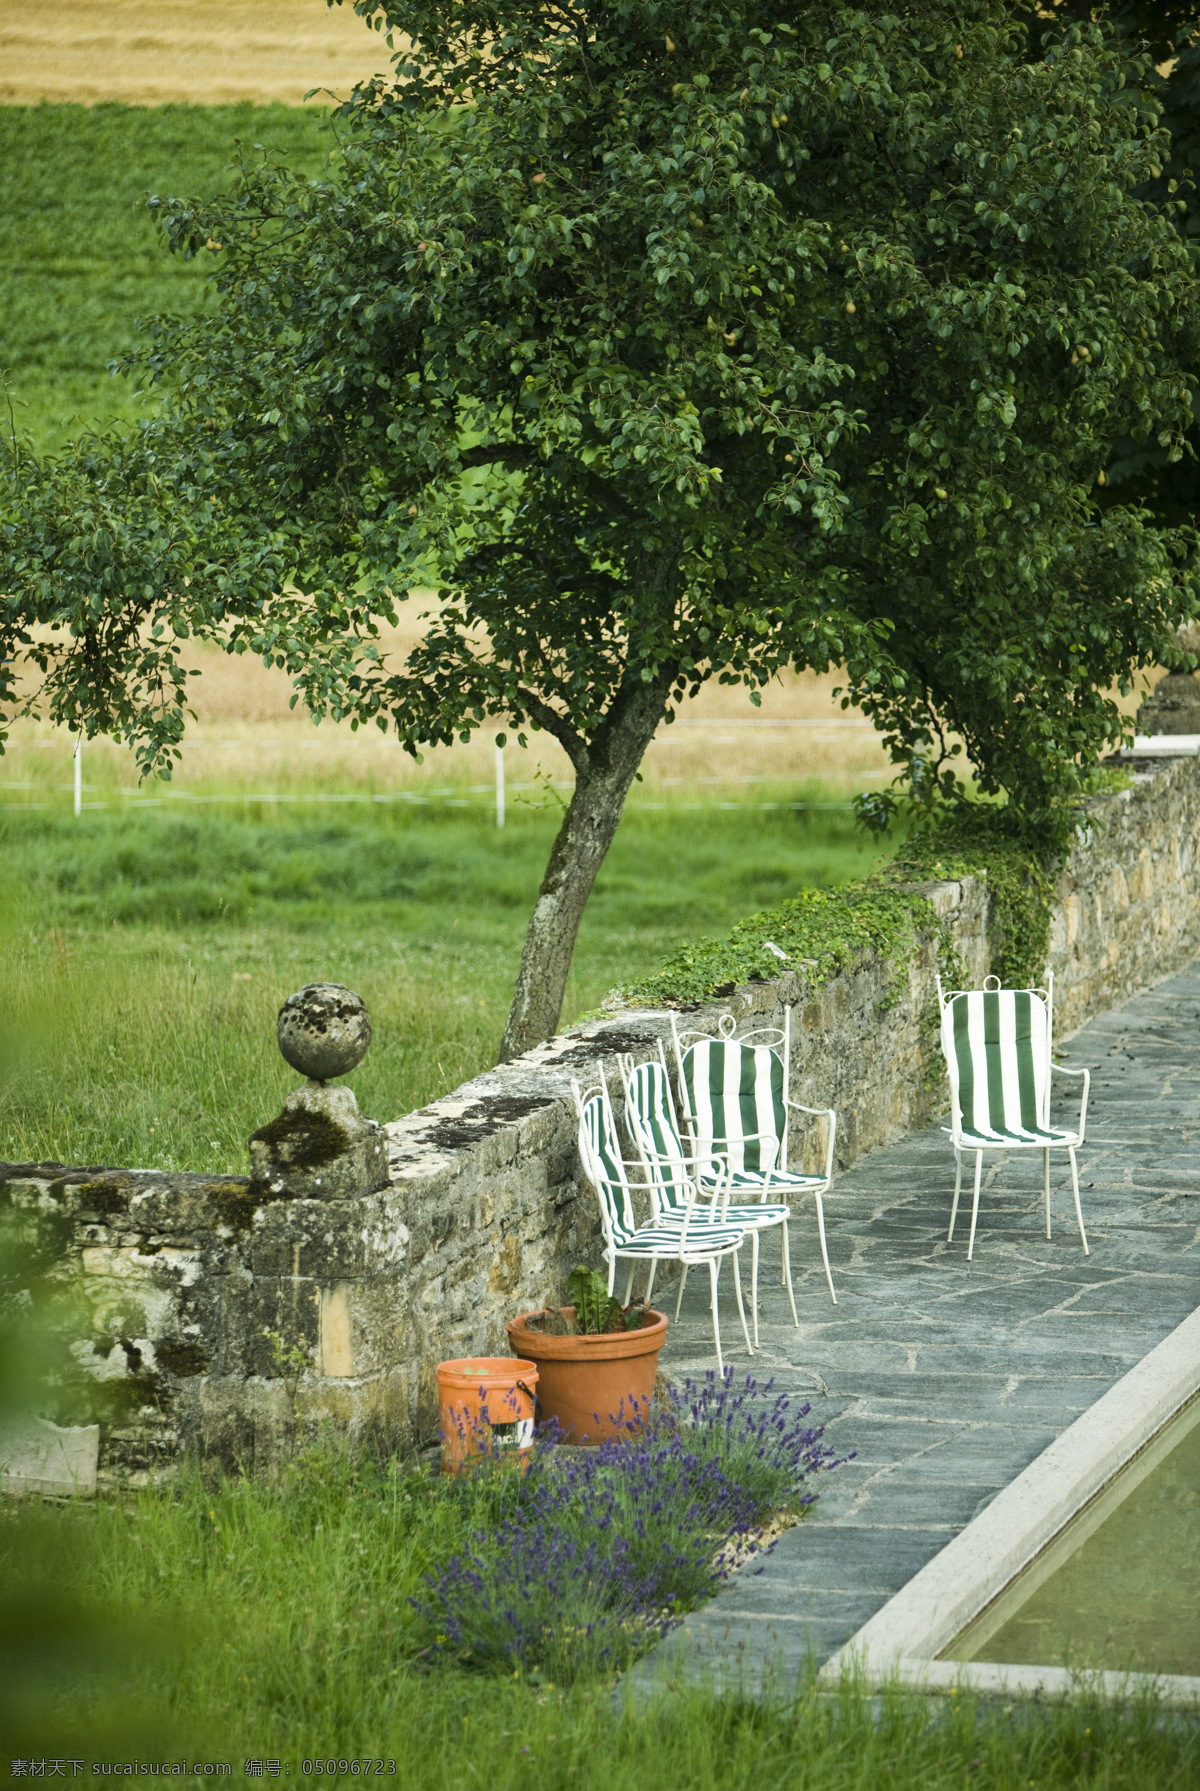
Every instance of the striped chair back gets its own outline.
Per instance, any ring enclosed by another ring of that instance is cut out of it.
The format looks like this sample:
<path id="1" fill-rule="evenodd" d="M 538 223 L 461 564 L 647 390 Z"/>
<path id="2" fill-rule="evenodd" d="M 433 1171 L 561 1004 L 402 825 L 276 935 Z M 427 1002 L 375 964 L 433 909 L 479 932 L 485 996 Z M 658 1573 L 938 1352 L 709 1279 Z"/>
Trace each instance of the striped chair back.
<path id="1" fill-rule="evenodd" d="M 997 1139 L 1032 1137 L 1047 1125 L 1051 1028 L 1048 1005 L 1035 990 L 985 989 L 950 995 L 942 1009 L 941 1038 L 949 1072 L 954 1122 L 972 1136 Z"/>
<path id="2" fill-rule="evenodd" d="M 599 1199 L 602 1228 L 608 1247 L 620 1247 L 638 1230 L 631 1195 L 616 1131 L 615 1119 L 606 1088 L 602 1087 L 581 1095 L 575 1090 L 580 1120 L 578 1143 L 585 1174 L 595 1187 Z"/>
<path id="3" fill-rule="evenodd" d="M 660 1062 L 651 1061 L 634 1066 L 627 1061 L 621 1068 L 626 1092 L 626 1120 L 649 1178 L 659 1212 L 678 1212 L 689 1204 L 691 1187 L 685 1159 L 688 1154 L 682 1140 L 674 1109 L 666 1070 Z"/>
<path id="4" fill-rule="evenodd" d="M 721 1037 L 700 1039 L 681 1053 L 680 1064 L 683 1092 L 691 1117 L 698 1146 L 710 1146 L 726 1161 L 731 1174 L 758 1173 L 786 1167 L 786 1121 L 784 1066 L 781 1054 L 770 1048 Z"/>

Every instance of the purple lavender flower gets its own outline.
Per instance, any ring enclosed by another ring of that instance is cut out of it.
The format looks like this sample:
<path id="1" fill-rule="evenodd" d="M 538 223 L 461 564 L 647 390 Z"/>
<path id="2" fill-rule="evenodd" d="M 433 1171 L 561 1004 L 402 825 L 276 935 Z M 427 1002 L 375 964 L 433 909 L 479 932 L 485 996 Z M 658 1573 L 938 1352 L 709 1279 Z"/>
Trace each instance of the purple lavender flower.
<path id="1" fill-rule="evenodd" d="M 557 1446 L 557 1435 L 540 1432 L 530 1473 L 523 1479 L 505 1476 L 494 1524 L 471 1532 L 462 1551 L 427 1579 L 428 1598 L 415 1606 L 432 1628 L 434 1647 L 481 1666 L 538 1667 L 564 1681 L 596 1668 L 620 1666 L 667 1631 L 680 1615 L 713 1595 L 733 1570 L 727 1546 L 781 1507 L 800 1511 L 816 1497 L 805 1485 L 811 1476 L 839 1464 L 817 1428 L 804 1423 L 811 1409 L 748 1379 L 735 1391 L 732 1370 L 691 1382 L 655 1417 L 633 1410 L 617 1439 L 586 1450 Z"/>

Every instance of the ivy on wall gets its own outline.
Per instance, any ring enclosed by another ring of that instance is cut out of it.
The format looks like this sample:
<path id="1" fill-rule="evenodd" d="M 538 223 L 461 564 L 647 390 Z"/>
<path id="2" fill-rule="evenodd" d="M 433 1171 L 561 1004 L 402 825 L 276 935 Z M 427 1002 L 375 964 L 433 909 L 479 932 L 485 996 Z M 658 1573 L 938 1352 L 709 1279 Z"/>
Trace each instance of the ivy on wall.
<path id="1" fill-rule="evenodd" d="M 908 839 L 882 872 L 833 889 L 806 889 L 778 906 L 749 916 L 723 938 L 705 939 L 678 947 L 654 974 L 613 991 L 625 1005 L 682 1006 L 730 994 L 737 985 L 778 975 L 784 953 L 790 968 L 801 972 L 813 993 L 865 951 L 877 953 L 904 971 L 912 964 L 921 932 L 936 933 L 944 978 L 957 987 L 963 976 L 947 930 L 920 886 L 923 882 L 979 876 L 988 882 L 991 968 L 1008 987 L 1039 983 L 1045 970 L 1054 882 L 1053 870 L 1018 831 L 1005 808 L 963 802 L 934 829 Z"/>
<path id="2" fill-rule="evenodd" d="M 1031 844 L 1016 813 L 1004 807 L 962 801 L 950 810 L 935 830 L 910 838 L 882 874 L 883 878 L 907 881 L 956 880 L 972 874 L 986 879 L 989 891 L 989 938 L 992 972 L 1009 988 L 1039 984 L 1045 974 L 1055 877 L 1051 862 Z"/>

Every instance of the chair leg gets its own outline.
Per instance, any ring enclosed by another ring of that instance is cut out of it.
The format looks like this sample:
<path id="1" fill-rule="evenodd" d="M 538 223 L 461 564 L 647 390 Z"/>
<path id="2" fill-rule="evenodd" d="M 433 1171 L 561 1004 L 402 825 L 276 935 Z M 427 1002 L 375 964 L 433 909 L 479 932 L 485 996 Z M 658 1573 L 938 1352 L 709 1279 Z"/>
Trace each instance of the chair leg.
<path id="1" fill-rule="evenodd" d="M 828 1254 L 821 1193 L 818 1191 L 815 1196 L 819 1236 L 826 1276 L 833 1303 L 837 1305 L 837 1298 L 833 1284 Z"/>
<path id="2" fill-rule="evenodd" d="M 952 1242 L 953 1238 L 960 1195 L 962 1178 L 962 1158 L 961 1153 L 956 1146 L 955 1152 L 956 1166 L 956 1178 L 952 1208 L 950 1219 L 947 1241 Z"/>
<path id="3" fill-rule="evenodd" d="M 711 1303 L 714 1331 L 714 1336 L 719 1373 L 723 1376 L 724 1369 L 719 1330 L 718 1299 L 718 1258 L 709 1258 L 711 1293 Z"/>
<path id="4" fill-rule="evenodd" d="M 790 1262 L 790 1242 L 787 1222 L 784 1221 L 781 1228 L 782 1252 L 783 1275 L 793 1316 L 794 1327 L 798 1328 L 798 1318 L 795 1305 Z"/>
<path id="5" fill-rule="evenodd" d="M 748 1353 L 753 1356 L 754 1350 L 750 1338 L 744 1306 L 740 1276 L 740 1255 L 738 1251 L 733 1251 L 732 1256 L 733 1277 L 738 1309 Z"/>
<path id="6" fill-rule="evenodd" d="M 656 1274 L 657 1262 L 658 1258 L 652 1257 L 650 1260 L 650 1266 L 649 1277 L 646 1290 L 645 1297 L 646 1304 L 649 1304 L 652 1294 Z"/>
<path id="7" fill-rule="evenodd" d="M 631 1301 L 635 1275 L 636 1263 L 636 1259 L 631 1259 L 623 1304 L 628 1307 Z"/>
<path id="8" fill-rule="evenodd" d="M 678 1322 L 684 1290 L 686 1285 L 687 1273 L 687 1265 L 683 1264 L 681 1270 L 675 1317 L 675 1321 Z"/>
<path id="9" fill-rule="evenodd" d="M 1050 1178 L 1049 1161 L 1049 1149 L 1044 1149 L 1043 1154 L 1045 1218 L 1047 1239 L 1051 1238 Z"/>
<path id="10" fill-rule="evenodd" d="M 1069 1154 L 1071 1166 L 1075 1206 L 1081 1238 L 1086 1255 L 1090 1255 L 1081 1209 L 1078 1179 L 1077 1162 L 1074 1148 L 1069 1147 Z"/>
<path id="11" fill-rule="evenodd" d="M 752 1307 L 754 1338 L 754 1345 L 757 1349 L 759 1343 L 758 1304 L 759 1232 L 756 1230 L 751 1233 L 752 1245 Z"/>
<path id="12" fill-rule="evenodd" d="M 981 1175 L 983 1155 L 982 1151 L 976 1151 L 976 1158 L 973 1204 L 968 1254 L 968 1261 L 972 1260 L 976 1229 L 981 1180 Z"/>

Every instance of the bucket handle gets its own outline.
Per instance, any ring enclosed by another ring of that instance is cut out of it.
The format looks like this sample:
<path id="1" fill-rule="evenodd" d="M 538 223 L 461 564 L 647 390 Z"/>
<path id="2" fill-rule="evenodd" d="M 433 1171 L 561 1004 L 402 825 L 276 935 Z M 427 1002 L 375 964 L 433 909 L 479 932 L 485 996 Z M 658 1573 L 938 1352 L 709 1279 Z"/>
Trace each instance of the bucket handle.
<path id="1" fill-rule="evenodd" d="M 534 1391 L 522 1380 L 517 1380 L 512 1383 L 512 1390 L 519 1390 L 525 1394 L 536 1407 L 537 1401 L 537 1397 Z"/>

